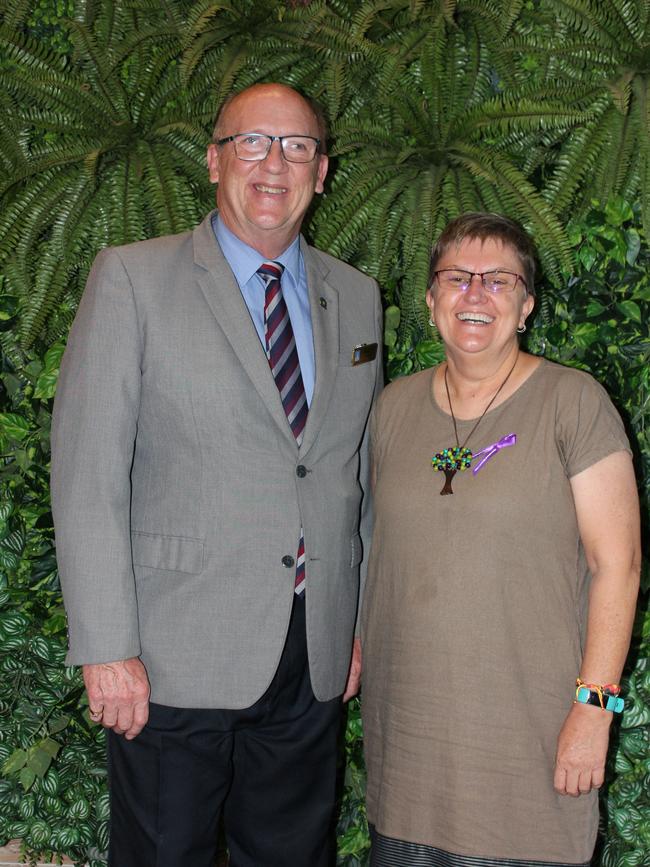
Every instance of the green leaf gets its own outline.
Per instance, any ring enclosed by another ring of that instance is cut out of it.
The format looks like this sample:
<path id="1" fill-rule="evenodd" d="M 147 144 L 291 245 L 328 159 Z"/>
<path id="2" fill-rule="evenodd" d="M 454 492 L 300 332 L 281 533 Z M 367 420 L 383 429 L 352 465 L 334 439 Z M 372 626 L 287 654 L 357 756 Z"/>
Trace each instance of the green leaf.
<path id="1" fill-rule="evenodd" d="M 370 847 L 370 843 L 366 829 L 362 827 L 353 827 L 337 838 L 337 853 L 339 857 L 354 855 L 359 855 Z"/>
<path id="2" fill-rule="evenodd" d="M 51 738 L 46 738 L 39 743 L 39 748 L 51 758 L 55 758 L 58 754 L 60 749 L 60 744 L 56 741 Z"/>
<path id="3" fill-rule="evenodd" d="M 42 629 L 44 635 L 49 636 L 57 635 L 64 632 L 67 627 L 67 619 L 63 607 L 55 608 L 43 624 Z"/>
<path id="4" fill-rule="evenodd" d="M 65 347 L 63 343 L 58 343 L 49 349 L 45 356 L 45 361 L 43 369 L 36 382 L 34 396 L 40 399 L 50 399 L 54 396 L 60 368 L 61 361 Z"/>
<path id="5" fill-rule="evenodd" d="M 597 259 L 597 255 L 591 246 L 584 245 L 580 247 L 577 253 L 580 262 L 586 271 L 590 271 Z"/>
<path id="6" fill-rule="evenodd" d="M 384 343 L 389 349 L 393 348 L 396 344 L 398 339 L 398 335 L 396 331 L 388 329 L 384 329 Z"/>
<path id="7" fill-rule="evenodd" d="M 629 299 L 617 303 L 616 306 L 619 311 L 627 318 L 642 324 L 643 319 L 640 307 L 634 300 Z"/>
<path id="8" fill-rule="evenodd" d="M 108 821 L 110 814 L 110 802 L 108 793 L 104 792 L 96 799 L 95 806 L 95 815 L 98 821 Z"/>
<path id="9" fill-rule="evenodd" d="M 29 767 L 25 767 L 20 771 L 19 778 L 21 784 L 23 788 L 26 792 L 30 789 L 35 781 L 36 777 L 36 773 Z"/>
<path id="10" fill-rule="evenodd" d="M 417 343 L 415 347 L 415 354 L 421 368 L 428 368 L 440 363 L 444 358 L 444 347 L 441 341 L 437 340 L 424 340 Z"/>
<path id="11" fill-rule="evenodd" d="M 386 329 L 395 331 L 399 327 L 401 315 L 399 307 L 393 305 L 386 308 L 384 316 L 384 324 Z"/>
<path id="12" fill-rule="evenodd" d="M 22 749 L 16 749 L 3 764 L 2 769 L 4 774 L 8 775 L 16 773 L 25 766 L 28 757 L 26 751 Z"/>
<path id="13" fill-rule="evenodd" d="M 646 860 L 647 850 L 634 849 L 636 850 L 621 853 L 617 862 L 618 867 L 642 867 L 647 863 Z"/>
<path id="14" fill-rule="evenodd" d="M 103 820 L 97 823 L 96 833 L 97 845 L 100 851 L 105 851 L 108 849 L 109 841 L 109 825 L 108 820 Z"/>
<path id="15" fill-rule="evenodd" d="M 2 548 L 15 554 L 21 556 L 24 550 L 26 538 L 25 539 L 25 534 L 19 527 L 3 538 L 1 545 Z"/>
<path id="16" fill-rule="evenodd" d="M 625 237 L 627 242 L 626 261 L 628 265 L 633 265 L 637 260 L 641 247 L 641 239 L 637 230 L 633 229 L 630 229 L 625 232 Z"/>
<path id="17" fill-rule="evenodd" d="M 90 805 L 87 799 L 82 797 L 75 800 L 69 807 L 67 813 L 69 818 L 77 820 L 82 820 L 87 818 L 90 814 Z"/>
<path id="18" fill-rule="evenodd" d="M 607 203 L 605 207 L 605 214 L 608 222 L 614 226 L 620 226 L 624 223 L 633 219 L 634 214 L 629 204 L 621 198 L 615 198 Z"/>
<path id="19" fill-rule="evenodd" d="M 20 563 L 20 558 L 12 552 L 7 550 L 0 545 L 0 567 L 10 572 L 12 572 L 17 569 Z"/>
<path id="20" fill-rule="evenodd" d="M 3 435 L 14 441 L 21 441 L 30 433 L 30 424 L 24 417 L 15 413 L 0 413 L 0 435 Z"/>
<path id="21" fill-rule="evenodd" d="M 587 306 L 586 311 L 586 316 L 590 318 L 594 318 L 606 312 L 607 308 L 597 300 L 590 300 Z"/>
<path id="22" fill-rule="evenodd" d="M 51 767 L 44 777 L 41 783 L 41 787 L 44 792 L 52 796 L 58 794 L 60 785 L 60 778 L 56 768 Z"/>
<path id="23" fill-rule="evenodd" d="M 32 747 L 29 752 L 29 756 L 27 766 L 34 774 L 36 776 L 42 778 L 49 768 L 52 761 L 52 756 L 48 754 L 45 750 L 39 747 Z"/>
<path id="24" fill-rule="evenodd" d="M 60 830 L 58 835 L 59 845 L 61 845 L 63 849 L 68 849 L 78 843 L 80 836 L 78 829 L 70 826 L 66 826 Z"/>
<path id="25" fill-rule="evenodd" d="M 50 825 L 42 819 L 37 819 L 30 825 L 29 838 L 30 842 L 36 847 L 39 848 L 43 847 L 49 840 L 51 832 Z"/>

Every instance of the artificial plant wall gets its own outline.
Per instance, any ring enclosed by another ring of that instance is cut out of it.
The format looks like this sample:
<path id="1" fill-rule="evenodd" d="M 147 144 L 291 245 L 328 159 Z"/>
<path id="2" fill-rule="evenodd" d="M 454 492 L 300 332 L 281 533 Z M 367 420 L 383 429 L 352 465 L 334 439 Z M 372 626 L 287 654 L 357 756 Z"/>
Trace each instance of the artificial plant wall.
<path id="1" fill-rule="evenodd" d="M 646 0 L 412 0 L 165 0 L 0 0 L 0 454 L 0 762 L 0 841 L 20 837 L 27 853 L 64 852 L 81 863 L 102 864 L 108 834 L 102 732 L 88 723 L 79 674 L 63 667 L 65 624 L 57 578 L 48 495 L 49 421 L 62 347 L 92 260 L 101 247 L 190 228 L 212 204 L 203 158 L 216 106 L 231 89 L 261 80 L 281 80 L 298 86 L 325 103 L 332 125 L 334 171 L 308 228 L 314 242 L 378 278 L 385 294 L 388 372 L 394 377 L 437 361 L 442 351 L 427 327 L 423 301 L 430 244 L 447 220 L 466 209 L 498 210 L 520 219 L 536 237 L 545 278 L 530 349 L 592 371 L 607 387 L 629 422 L 646 517 L 650 471 L 648 354 L 650 189 L 650 2 Z M 650 847 L 650 622 L 644 595 L 626 683 L 631 702 L 617 737 L 603 808 L 603 865 L 645 865 Z M 340 827 L 339 863 L 360 866 L 367 856 L 360 726 L 355 703 L 347 729 L 348 764 Z"/>

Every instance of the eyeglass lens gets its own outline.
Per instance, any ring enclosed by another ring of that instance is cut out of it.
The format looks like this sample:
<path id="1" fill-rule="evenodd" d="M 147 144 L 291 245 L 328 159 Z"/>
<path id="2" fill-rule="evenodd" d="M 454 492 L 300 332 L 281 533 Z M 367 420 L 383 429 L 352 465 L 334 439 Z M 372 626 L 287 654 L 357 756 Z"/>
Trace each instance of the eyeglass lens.
<path id="1" fill-rule="evenodd" d="M 520 275 L 506 271 L 493 271 L 479 274 L 462 270 L 450 270 L 438 271 L 438 279 L 441 286 L 446 289 L 461 292 L 468 291 L 472 279 L 475 275 L 481 277 L 483 286 L 485 290 L 492 293 L 509 292 L 514 290 Z"/>
<path id="2" fill-rule="evenodd" d="M 261 160 L 266 157 L 274 140 L 269 136 L 261 134 L 241 134 L 233 138 L 236 154 L 240 159 L 249 160 Z M 318 142 L 312 138 L 304 136 L 283 136 L 279 138 L 285 159 L 292 162 L 310 162 L 315 156 Z"/>

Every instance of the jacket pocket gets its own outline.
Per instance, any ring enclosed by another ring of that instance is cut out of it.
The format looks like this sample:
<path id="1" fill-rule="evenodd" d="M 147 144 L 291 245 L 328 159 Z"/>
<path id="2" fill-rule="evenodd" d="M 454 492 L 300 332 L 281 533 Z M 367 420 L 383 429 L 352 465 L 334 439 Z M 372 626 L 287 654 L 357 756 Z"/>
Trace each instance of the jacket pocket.
<path id="1" fill-rule="evenodd" d="M 363 554 L 363 547 L 360 535 L 357 533 L 351 537 L 351 568 L 358 566 L 361 562 Z"/>
<path id="2" fill-rule="evenodd" d="M 203 570 L 204 548 L 203 541 L 191 538 L 163 535 L 135 531 L 131 533 L 132 545 L 132 557 L 134 565 L 163 570 L 197 574 Z"/>

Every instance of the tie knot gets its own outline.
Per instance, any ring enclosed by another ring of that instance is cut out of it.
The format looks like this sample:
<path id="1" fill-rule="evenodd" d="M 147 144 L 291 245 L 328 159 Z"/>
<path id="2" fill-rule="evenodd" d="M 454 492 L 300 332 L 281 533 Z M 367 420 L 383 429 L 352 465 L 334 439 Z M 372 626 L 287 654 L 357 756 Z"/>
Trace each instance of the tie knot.
<path id="1" fill-rule="evenodd" d="M 263 263 L 258 269 L 257 272 L 267 284 L 270 280 L 280 280 L 285 267 L 279 262 L 272 261 Z"/>

